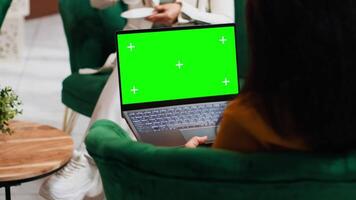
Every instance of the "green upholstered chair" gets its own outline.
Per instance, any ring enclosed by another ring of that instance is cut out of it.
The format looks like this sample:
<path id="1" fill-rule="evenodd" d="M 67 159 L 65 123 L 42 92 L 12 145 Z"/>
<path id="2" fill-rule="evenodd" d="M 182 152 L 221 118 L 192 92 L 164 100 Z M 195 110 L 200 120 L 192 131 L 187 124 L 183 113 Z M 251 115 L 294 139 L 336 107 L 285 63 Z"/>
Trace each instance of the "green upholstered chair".
<path id="1" fill-rule="evenodd" d="M 206 148 L 189 149 L 183 148 L 164 148 L 132 141 L 122 129 L 112 121 L 97 121 L 91 128 L 86 139 L 87 149 L 97 165 L 101 175 L 107 200 L 155 200 L 159 199 L 180 200 L 221 200 L 225 199 L 252 200 L 328 200 L 332 199 L 339 200 L 356 200 L 356 152 L 343 155 L 318 155 L 299 153 L 266 153 L 246 154 Z"/>
<path id="2" fill-rule="evenodd" d="M 246 24 L 247 26 L 246 19 L 246 4 L 247 0 L 235 0 L 235 21 L 237 25 L 237 47 L 238 59 L 239 73 L 239 77 L 240 77 L 242 81 L 246 77 L 248 70 L 249 62 L 249 54 L 247 29 Z M 243 81 L 241 82 L 243 85 Z"/>
<path id="3" fill-rule="evenodd" d="M 109 54 L 116 51 L 115 42 L 115 31 L 122 30 L 127 21 L 120 17 L 120 13 L 128 8 L 121 1 L 114 6 L 104 10 L 100 10 L 90 7 L 90 0 L 60 0 L 59 3 L 60 14 L 62 18 L 70 56 L 71 74 L 63 81 L 62 100 L 65 106 L 73 111 L 68 118 L 68 109 L 66 109 L 64 124 L 64 129 L 69 133 L 73 127 L 77 113 L 90 117 L 91 116 L 101 92 L 110 74 L 108 73 L 89 75 L 82 75 L 78 73 L 80 68 L 98 68 L 102 66 Z"/>
<path id="4" fill-rule="evenodd" d="M 8 9 L 10 5 L 12 0 L 0 0 L 0 28 L 1 28 L 3 21 L 6 15 Z"/>

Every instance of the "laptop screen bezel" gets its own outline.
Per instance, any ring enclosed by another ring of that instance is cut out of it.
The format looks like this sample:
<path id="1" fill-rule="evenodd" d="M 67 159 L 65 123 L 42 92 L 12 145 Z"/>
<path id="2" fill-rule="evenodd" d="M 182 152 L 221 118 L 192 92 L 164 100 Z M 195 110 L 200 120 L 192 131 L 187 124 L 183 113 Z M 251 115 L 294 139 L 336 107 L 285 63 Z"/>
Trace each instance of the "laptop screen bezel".
<path id="1" fill-rule="evenodd" d="M 236 23 L 226 23 L 228 24 L 206 25 L 189 26 L 177 27 L 172 27 L 156 29 L 145 29 L 133 30 L 117 31 L 115 35 L 117 58 L 117 62 L 119 82 L 119 91 L 120 95 L 121 113 L 123 117 L 123 112 L 128 111 L 142 109 L 155 108 L 160 107 L 180 105 L 189 104 L 200 103 L 205 102 L 203 103 L 223 101 L 227 101 L 231 100 L 237 96 L 240 91 L 240 79 L 238 76 L 239 75 L 238 58 L 237 51 L 235 57 L 237 65 L 237 71 L 238 90 L 236 94 L 224 95 L 213 96 L 205 97 L 191 98 L 175 100 L 170 100 L 150 102 L 142 103 L 128 104 L 124 105 L 122 99 L 122 93 L 120 71 L 119 46 L 118 35 L 130 34 L 152 32 L 172 31 L 179 30 L 206 29 L 207 28 L 232 27 L 234 28 L 235 40 L 235 47 L 237 50 L 237 32 Z"/>

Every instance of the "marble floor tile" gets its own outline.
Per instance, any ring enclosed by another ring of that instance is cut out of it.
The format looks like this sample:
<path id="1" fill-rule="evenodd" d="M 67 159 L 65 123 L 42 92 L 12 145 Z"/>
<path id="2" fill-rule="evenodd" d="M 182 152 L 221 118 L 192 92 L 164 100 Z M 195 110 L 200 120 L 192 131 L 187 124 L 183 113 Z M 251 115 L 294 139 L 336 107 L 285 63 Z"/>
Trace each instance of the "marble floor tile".
<path id="1" fill-rule="evenodd" d="M 62 35 L 64 36 L 64 30 L 62 26 L 62 21 L 59 15 L 52 15 L 50 16 L 45 17 L 47 18 L 42 18 L 42 20 L 40 24 L 39 23 L 39 28 L 34 39 L 34 44 L 37 45 L 53 45 L 57 47 L 58 48 L 63 48 L 63 47 L 67 48 L 66 38 L 64 37 L 59 37 L 57 36 Z"/>
<path id="2" fill-rule="evenodd" d="M 9 61 L 3 62 L 5 61 L 0 61 L 0 86 L 2 87 L 6 86 L 10 86 L 16 91 L 18 90 L 20 83 L 22 74 L 24 70 L 25 66 L 25 60 L 22 60 L 18 61 Z"/>
<path id="3" fill-rule="evenodd" d="M 24 49 L 24 55 L 26 59 L 28 57 L 28 53 L 31 52 L 30 49 L 31 47 L 32 49 L 35 40 L 38 34 L 39 28 L 40 28 L 40 24 L 43 19 L 41 17 L 40 19 L 28 20 L 25 23 L 25 36 L 24 40 L 25 44 Z"/>

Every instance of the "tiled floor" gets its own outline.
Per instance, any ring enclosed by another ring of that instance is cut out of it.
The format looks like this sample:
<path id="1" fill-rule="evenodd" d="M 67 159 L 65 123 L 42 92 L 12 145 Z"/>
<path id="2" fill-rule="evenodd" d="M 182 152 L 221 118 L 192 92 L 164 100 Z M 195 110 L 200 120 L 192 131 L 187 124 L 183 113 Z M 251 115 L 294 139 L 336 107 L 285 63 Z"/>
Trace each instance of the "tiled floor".
<path id="1" fill-rule="evenodd" d="M 5 62 L 0 60 L 0 85 L 4 86 L 8 85 L 13 87 L 23 102 L 23 115 L 16 119 L 26 120 L 51 125 L 60 129 L 64 112 L 64 107 L 61 102 L 61 82 L 70 72 L 68 51 L 61 20 L 59 14 L 47 17 L 26 21 L 25 26 L 25 46 L 23 58 L 17 62 Z M 42 199 L 38 194 L 39 187 L 43 180 L 31 182 L 12 188 L 12 200 L 33 200 Z M 78 145 L 90 120 L 81 116 L 73 133 L 75 144 Z M 5 199 L 4 194 L 4 189 L 0 189 L 0 200 Z"/>

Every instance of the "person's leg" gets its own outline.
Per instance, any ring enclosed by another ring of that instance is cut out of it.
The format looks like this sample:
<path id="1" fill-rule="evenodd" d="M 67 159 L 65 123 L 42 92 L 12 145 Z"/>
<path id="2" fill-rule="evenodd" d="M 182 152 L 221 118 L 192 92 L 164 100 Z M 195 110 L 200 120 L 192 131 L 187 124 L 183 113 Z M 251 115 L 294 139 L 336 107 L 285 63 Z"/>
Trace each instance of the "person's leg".
<path id="1" fill-rule="evenodd" d="M 94 122 L 101 119 L 105 119 L 110 120 L 115 122 L 125 130 L 130 136 L 133 140 L 137 140 L 136 139 L 128 125 L 125 119 L 122 118 L 121 111 L 121 105 L 119 87 L 119 81 L 118 70 L 117 65 L 113 71 L 106 84 L 99 98 L 91 118 L 87 131 L 88 132 L 90 128 Z M 86 158 L 92 159 L 87 152 L 84 141 L 87 134 L 86 133 L 82 140 L 81 144 L 78 148 L 78 151 L 82 152 L 88 157 Z"/>
<path id="2" fill-rule="evenodd" d="M 102 91 L 92 115 L 87 131 L 88 132 L 93 123 L 98 120 L 103 119 L 107 119 L 115 122 L 125 130 L 130 136 L 133 140 L 137 140 L 136 139 L 129 127 L 125 119 L 122 118 L 121 111 L 121 105 L 119 87 L 119 82 L 118 69 L 119 68 L 115 67 L 107 82 Z M 81 144 L 77 150 L 86 152 L 84 141 L 87 134 L 87 132 L 82 139 Z"/>
<path id="3" fill-rule="evenodd" d="M 91 120 L 89 124 L 89 128 L 90 128 L 92 124 L 96 121 L 100 119 L 106 119 L 111 120 L 115 122 L 125 130 L 126 130 L 128 134 L 132 137 L 133 140 L 136 140 L 125 119 L 122 118 L 121 111 L 121 107 L 119 87 L 119 82 L 118 69 L 119 68 L 115 67 L 106 85 L 105 86 L 96 106 L 91 118 Z"/>
<path id="4" fill-rule="evenodd" d="M 86 134 L 84 135 L 80 147 L 73 152 L 73 157 L 66 167 L 46 180 L 40 188 L 40 195 L 47 199 L 53 200 L 61 199 L 65 200 L 76 199 L 82 199 L 86 196 L 94 197 L 95 196 L 100 196 L 103 192 L 100 176 L 96 166 L 94 162 L 86 150 L 84 142 Z M 88 131 L 90 127 L 96 120 L 103 119 L 111 120 L 117 123 L 132 136 L 133 140 L 135 139 L 126 122 L 121 116 L 121 110 L 118 74 L 117 67 L 115 67 L 106 84 L 99 98 L 95 108 L 87 131 Z"/>

